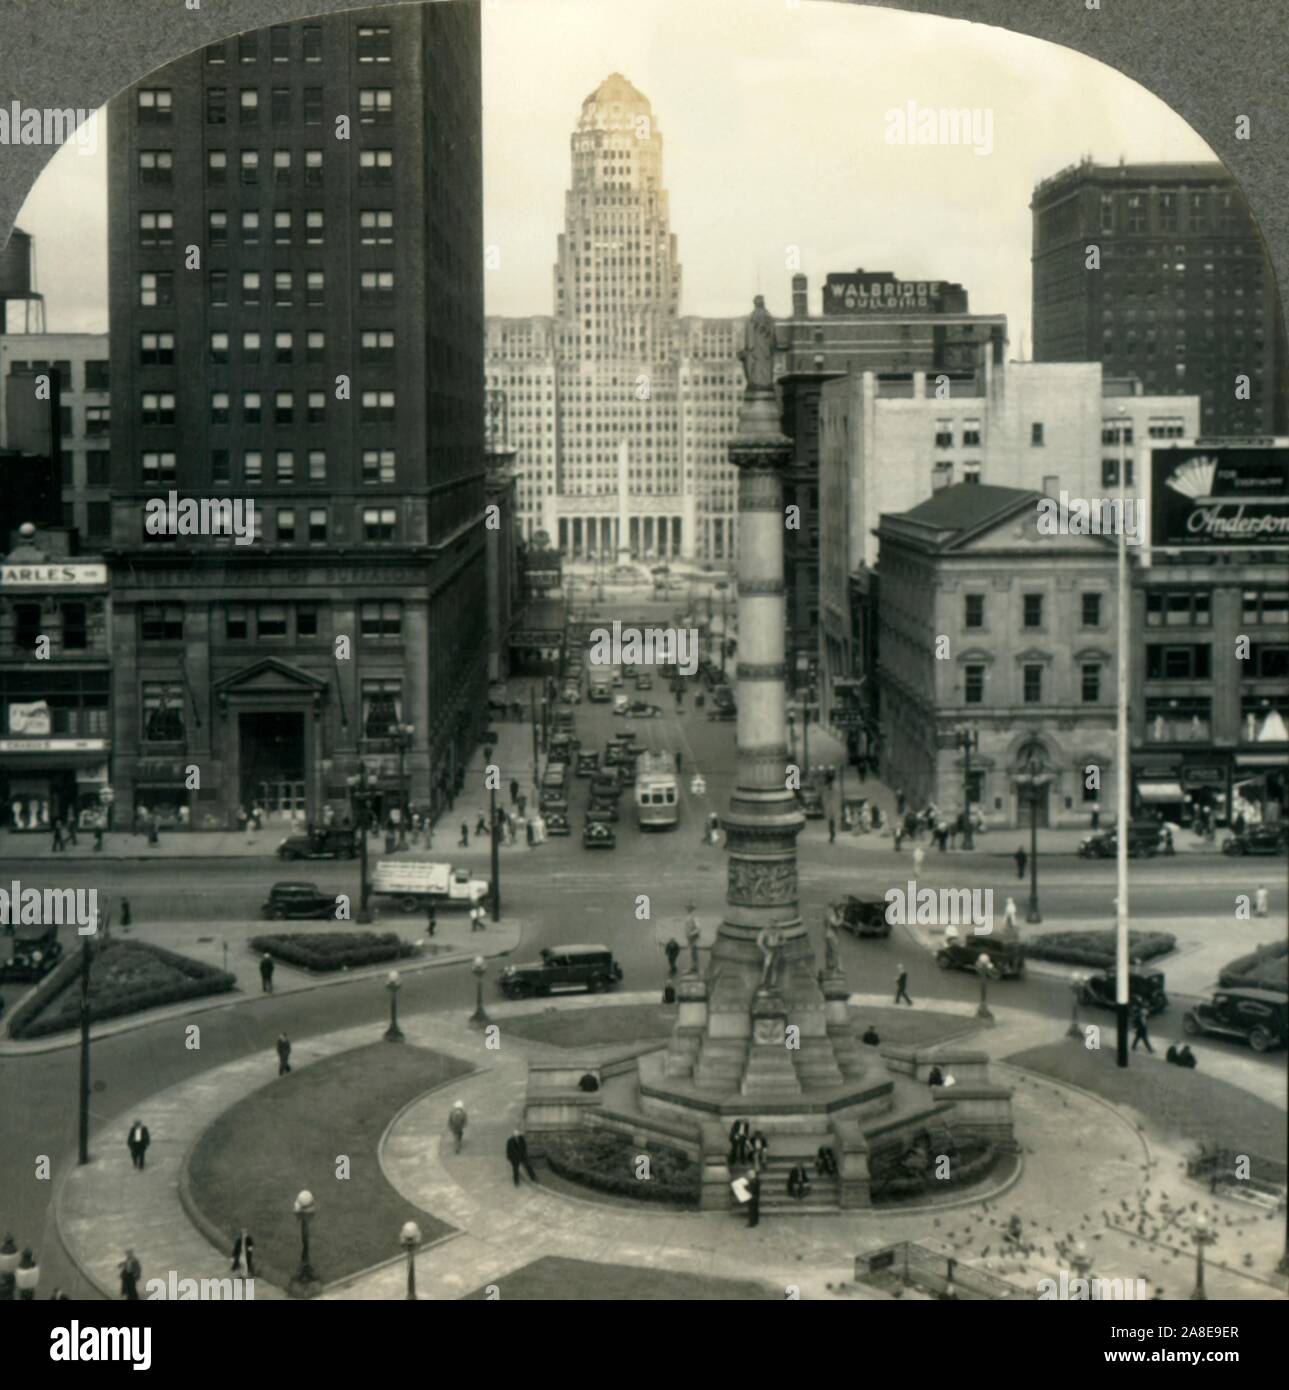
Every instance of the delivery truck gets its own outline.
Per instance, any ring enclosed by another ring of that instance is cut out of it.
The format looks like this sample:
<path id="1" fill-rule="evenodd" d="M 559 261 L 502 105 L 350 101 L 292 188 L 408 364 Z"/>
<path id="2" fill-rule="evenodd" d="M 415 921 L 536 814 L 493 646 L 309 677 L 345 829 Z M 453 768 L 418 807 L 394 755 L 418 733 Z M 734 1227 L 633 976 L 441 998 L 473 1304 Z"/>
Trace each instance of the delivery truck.
<path id="1" fill-rule="evenodd" d="M 487 897 L 490 891 L 489 880 L 472 876 L 468 869 L 454 869 L 450 864 L 397 860 L 382 860 L 376 865 L 371 878 L 371 892 L 373 896 L 393 899 L 401 910 L 409 913 L 433 905 L 437 908 L 471 908 Z"/>

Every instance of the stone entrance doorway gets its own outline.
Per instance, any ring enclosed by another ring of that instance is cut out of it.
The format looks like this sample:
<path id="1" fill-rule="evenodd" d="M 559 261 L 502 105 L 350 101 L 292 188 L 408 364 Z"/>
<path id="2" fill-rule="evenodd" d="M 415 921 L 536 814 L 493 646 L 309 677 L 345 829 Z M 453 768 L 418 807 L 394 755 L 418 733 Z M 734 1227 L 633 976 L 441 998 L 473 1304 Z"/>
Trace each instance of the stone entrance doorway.
<path id="1" fill-rule="evenodd" d="M 239 713 L 239 738 L 240 804 L 248 809 L 259 804 L 270 822 L 291 823 L 297 815 L 307 815 L 305 713 L 297 711 L 261 711 Z"/>

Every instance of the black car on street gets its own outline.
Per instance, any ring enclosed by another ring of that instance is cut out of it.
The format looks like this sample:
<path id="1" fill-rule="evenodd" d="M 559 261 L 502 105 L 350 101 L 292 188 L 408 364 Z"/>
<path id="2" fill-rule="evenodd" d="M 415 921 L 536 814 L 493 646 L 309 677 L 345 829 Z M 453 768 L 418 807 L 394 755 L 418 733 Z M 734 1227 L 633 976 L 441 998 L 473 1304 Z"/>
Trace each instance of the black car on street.
<path id="1" fill-rule="evenodd" d="M 336 895 L 322 892 L 316 884 L 305 882 L 279 882 L 272 886 L 268 900 L 262 905 L 262 915 L 270 920 L 307 919 L 317 920 L 334 918 L 336 910 Z"/>

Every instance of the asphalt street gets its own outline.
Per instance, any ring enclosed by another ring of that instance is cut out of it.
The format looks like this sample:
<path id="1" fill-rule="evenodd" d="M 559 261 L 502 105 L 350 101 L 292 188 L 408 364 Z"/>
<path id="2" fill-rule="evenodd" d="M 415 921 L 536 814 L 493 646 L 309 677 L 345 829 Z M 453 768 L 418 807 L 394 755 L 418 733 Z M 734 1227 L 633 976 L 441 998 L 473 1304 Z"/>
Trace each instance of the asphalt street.
<path id="1" fill-rule="evenodd" d="M 670 934 L 682 941 L 685 905 L 693 900 L 707 940 L 719 921 L 725 885 L 725 853 L 700 843 L 706 812 L 726 807 L 734 771 L 734 724 L 708 720 L 687 695 L 683 714 L 659 680 L 652 691 L 639 697 L 664 706 L 661 717 L 631 721 L 645 746 L 683 753 L 684 783 L 681 823 L 673 832 L 643 832 L 635 825 L 630 793 L 623 796 L 615 850 L 585 851 L 579 839 L 589 793 L 587 779 L 573 780 L 570 838 L 502 854 L 502 900 L 532 923 L 518 956 L 564 941 L 601 941 L 613 947 L 624 967 L 627 988 L 662 987 L 667 969 L 660 948 Z M 275 1073 L 274 1038 L 284 1030 L 294 1039 L 370 1021 L 374 1040 L 383 1030 L 388 1005 L 381 982 L 357 980 L 343 987 L 268 997 L 250 993 L 242 1004 L 201 1014 L 201 1050 L 185 1048 L 182 1021 L 161 1022 L 94 1043 L 93 1148 L 124 1144 L 128 1115 L 152 1094 L 206 1069 L 260 1051 L 268 1080 Z M 0 1061 L 0 1223 L 41 1254 L 43 1292 L 60 1282 L 75 1296 L 91 1296 L 59 1251 L 49 1217 L 51 1192 L 61 1165 L 76 1161 L 77 1051 L 73 1049 Z M 198 935 L 226 920 L 255 918 L 273 881 L 304 878 L 357 897 L 357 862 L 287 865 L 263 857 L 243 860 L 0 863 L 0 882 L 20 877 L 24 886 L 96 887 L 111 898 L 130 897 L 135 935 L 146 941 L 149 920 L 191 920 Z M 1208 855 L 1132 862 L 1133 919 L 1166 927 L 1169 914 L 1213 913 L 1215 932 L 1230 915 L 1235 893 L 1283 875 L 1282 864 L 1243 863 Z M 912 853 L 858 847 L 846 836 L 829 846 L 825 822 L 810 822 L 800 840 L 800 889 L 804 920 L 817 925 L 828 902 L 843 892 L 876 897 L 912 876 Z M 888 941 L 842 941 L 843 963 L 854 991 L 882 991 L 893 979 L 898 961 L 908 965 L 913 999 L 975 997 L 975 978 L 943 971 L 898 927 Z M 1041 904 L 1047 918 L 1081 918 L 1110 925 L 1115 865 L 1045 854 L 1040 865 Z M 942 886 L 994 888 L 998 907 L 1010 892 L 1023 912 L 1027 887 L 1015 881 L 1013 836 L 990 835 L 974 854 L 928 852 L 920 881 Z M 474 981 L 465 964 L 405 976 L 402 1011 L 474 1007 Z M 1069 1010 L 1069 991 L 1060 981 L 1032 974 L 1026 981 L 996 985 L 1012 1003 L 1060 1018 Z M 579 706 L 576 729 L 586 748 L 600 748 L 623 723 L 606 704 Z M 484 867 L 487 848 L 455 849 L 456 835 L 440 824 L 435 856 Z M 456 808 L 472 829 L 482 798 L 465 794 Z M 1173 1009 L 1154 1030 L 1166 1041 L 1180 1028 L 1180 1010 Z M 651 920 L 636 918 L 639 894 L 650 897 Z M 707 779 L 705 797 L 688 789 L 695 770 Z M 53 1180 L 37 1175 L 41 1154 L 53 1161 Z"/>

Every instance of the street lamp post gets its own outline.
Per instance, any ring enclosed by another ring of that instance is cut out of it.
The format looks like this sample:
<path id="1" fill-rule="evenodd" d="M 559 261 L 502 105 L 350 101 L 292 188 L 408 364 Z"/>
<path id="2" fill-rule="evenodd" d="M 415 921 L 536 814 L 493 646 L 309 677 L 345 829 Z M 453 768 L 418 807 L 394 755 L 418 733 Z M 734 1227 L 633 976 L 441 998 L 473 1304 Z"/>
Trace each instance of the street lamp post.
<path id="1" fill-rule="evenodd" d="M 90 1037 L 90 983 L 93 933 L 83 939 L 82 946 L 79 1013 L 80 1031 L 79 1098 L 78 1111 L 78 1164 L 82 1166 L 89 1163 Z"/>
<path id="2" fill-rule="evenodd" d="M 717 582 L 715 586 L 721 594 L 722 602 L 721 657 L 721 669 L 722 685 L 726 680 L 726 663 L 728 639 L 727 600 L 729 585 L 728 580 L 722 580 Z"/>
<path id="3" fill-rule="evenodd" d="M 422 1234 L 418 1225 L 412 1221 L 408 1221 L 402 1227 L 400 1233 L 400 1241 L 407 1255 L 407 1288 L 406 1301 L 417 1301 L 415 1277 L 415 1253 L 422 1240 Z"/>
<path id="4" fill-rule="evenodd" d="M 971 753 L 978 747 L 979 734 L 977 730 L 970 724 L 963 724 L 954 732 L 957 745 L 964 752 L 963 833 L 963 851 L 974 851 L 971 792 L 972 786 Z"/>
<path id="5" fill-rule="evenodd" d="M 1082 991 L 1086 977 L 1077 973 L 1070 981 L 1071 993 L 1071 1020 L 1066 1032 L 1066 1037 L 1082 1039 L 1083 1033 L 1080 1023 L 1078 1009 Z"/>
<path id="6" fill-rule="evenodd" d="M 307 1190 L 302 1190 L 294 1201 L 293 1210 L 300 1224 L 301 1240 L 300 1262 L 293 1282 L 302 1291 L 317 1282 L 315 1274 L 311 1267 L 309 1241 L 309 1223 L 316 1214 L 317 1206 L 312 1193 Z"/>
<path id="7" fill-rule="evenodd" d="M 1206 1301 L 1204 1252 L 1205 1246 L 1214 1242 L 1218 1236 L 1204 1217 L 1199 1216 L 1192 1230 L 1192 1237 L 1196 1245 L 1196 1285 L 1189 1298 L 1195 1301 Z"/>
<path id="8" fill-rule="evenodd" d="M 400 819 L 398 838 L 398 849 L 402 850 L 408 848 L 407 833 L 407 824 L 409 817 L 409 803 L 408 788 L 405 771 L 405 756 L 411 747 L 415 729 L 412 724 L 398 724 L 395 730 L 395 735 L 399 761 Z"/>
<path id="9" fill-rule="evenodd" d="M 390 1024 L 384 1035 L 385 1040 L 391 1042 L 404 1042 L 404 1035 L 399 1026 L 397 1015 L 397 1005 L 398 993 L 401 987 L 401 979 L 398 970 L 393 970 L 388 973 L 386 984 L 390 1000 Z"/>
<path id="10" fill-rule="evenodd" d="M 476 979 L 476 1008 L 468 1021 L 472 1026 L 481 1027 L 488 1026 L 491 1021 L 484 1007 L 483 994 L 483 987 L 486 970 L 486 962 L 482 956 L 476 956 L 470 968 Z"/>
<path id="11" fill-rule="evenodd" d="M 1037 877 L 1037 819 L 1040 764 L 1036 756 L 1029 760 L 1031 819 L 1031 836 L 1030 865 L 1031 873 L 1030 896 L 1026 921 L 1031 924 L 1041 923 L 1042 919 L 1039 907 Z"/>
<path id="12" fill-rule="evenodd" d="M 499 858 L 499 831 L 497 811 L 495 777 L 489 777 L 489 806 L 491 881 L 490 904 L 492 921 L 497 922 L 500 916 Z M 485 748 L 485 764 L 491 766 L 493 750 L 490 745 Z"/>

